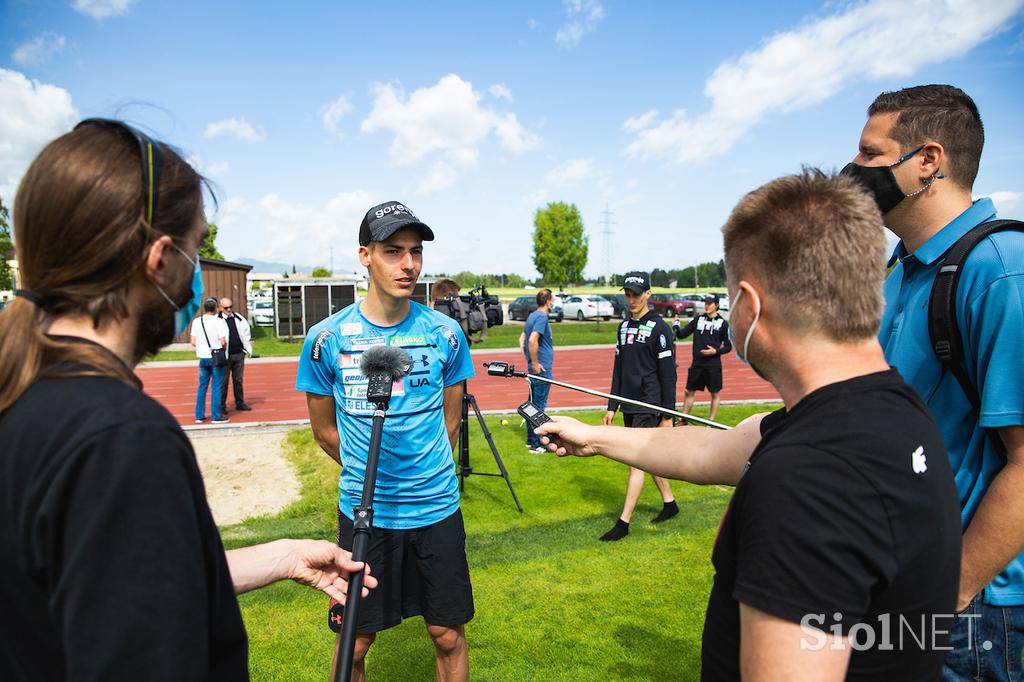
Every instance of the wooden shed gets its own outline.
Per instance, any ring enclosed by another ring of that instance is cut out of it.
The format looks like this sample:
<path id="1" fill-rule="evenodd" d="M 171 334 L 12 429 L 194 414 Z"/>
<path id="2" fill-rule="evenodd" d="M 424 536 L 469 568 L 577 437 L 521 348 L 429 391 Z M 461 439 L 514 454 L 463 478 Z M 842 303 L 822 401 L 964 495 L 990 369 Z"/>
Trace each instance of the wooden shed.
<path id="1" fill-rule="evenodd" d="M 212 297 L 218 300 L 225 297 L 230 298 L 234 306 L 234 311 L 248 319 L 249 315 L 247 304 L 247 282 L 246 277 L 253 266 L 229 261 L 211 259 L 200 257 L 200 263 L 203 277 L 204 289 L 203 299 Z M 189 329 L 175 339 L 175 343 L 189 343 Z M 198 314 L 202 314 L 201 306 Z"/>

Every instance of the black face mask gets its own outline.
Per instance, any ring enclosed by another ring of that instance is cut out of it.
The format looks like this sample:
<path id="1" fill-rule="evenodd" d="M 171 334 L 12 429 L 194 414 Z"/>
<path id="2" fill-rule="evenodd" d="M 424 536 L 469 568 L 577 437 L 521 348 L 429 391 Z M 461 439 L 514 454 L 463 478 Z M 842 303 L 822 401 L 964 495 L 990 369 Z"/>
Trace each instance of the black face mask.
<path id="1" fill-rule="evenodd" d="M 172 342 L 176 334 L 175 316 L 168 311 L 166 302 L 161 299 L 155 303 L 147 310 L 141 311 L 138 316 L 138 327 L 136 343 L 136 363 L 147 355 L 153 355 L 165 346 Z M 181 307 L 193 297 L 192 286 L 192 277 L 187 277 L 171 299 L 176 307 Z"/>
<path id="2" fill-rule="evenodd" d="M 883 215 L 895 208 L 903 199 L 913 196 L 925 190 L 935 180 L 945 176 L 941 173 L 932 176 L 932 180 L 919 190 L 909 194 L 904 194 L 897 182 L 892 169 L 915 155 L 923 149 L 924 144 L 902 156 L 895 162 L 887 166 L 865 166 L 849 162 L 839 173 L 852 177 L 865 189 L 871 194 Z"/>

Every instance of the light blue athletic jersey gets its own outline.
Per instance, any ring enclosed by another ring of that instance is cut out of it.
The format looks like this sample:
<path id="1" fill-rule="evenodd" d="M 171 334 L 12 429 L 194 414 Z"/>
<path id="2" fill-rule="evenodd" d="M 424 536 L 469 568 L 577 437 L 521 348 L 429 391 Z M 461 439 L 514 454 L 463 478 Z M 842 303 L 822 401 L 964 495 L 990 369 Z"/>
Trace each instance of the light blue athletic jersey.
<path id="1" fill-rule="evenodd" d="M 297 373 L 296 390 L 335 398 L 343 468 L 339 481 L 339 508 L 350 520 L 361 498 L 374 406 L 365 400 L 367 381 L 358 368 L 362 352 L 376 345 L 401 346 L 413 360 L 408 376 L 394 384 L 383 433 L 374 500 L 374 526 L 391 529 L 421 528 L 445 519 L 459 508 L 459 496 L 452 452 L 444 420 L 443 390 L 474 375 L 468 344 L 456 321 L 414 301 L 406 320 L 392 327 L 380 327 L 363 317 L 356 302 L 310 328 L 305 341 Z"/>

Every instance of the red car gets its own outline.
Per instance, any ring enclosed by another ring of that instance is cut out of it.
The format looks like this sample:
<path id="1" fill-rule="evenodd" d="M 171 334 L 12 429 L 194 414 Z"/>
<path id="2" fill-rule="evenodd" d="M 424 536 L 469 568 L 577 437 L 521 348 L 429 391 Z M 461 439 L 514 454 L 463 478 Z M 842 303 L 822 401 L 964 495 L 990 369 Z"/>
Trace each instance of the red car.
<path id="1" fill-rule="evenodd" d="M 695 315 L 697 310 L 695 301 L 689 299 L 682 293 L 677 294 L 673 293 L 655 293 L 650 296 L 649 302 L 655 312 L 664 317 L 689 316 L 691 317 Z"/>

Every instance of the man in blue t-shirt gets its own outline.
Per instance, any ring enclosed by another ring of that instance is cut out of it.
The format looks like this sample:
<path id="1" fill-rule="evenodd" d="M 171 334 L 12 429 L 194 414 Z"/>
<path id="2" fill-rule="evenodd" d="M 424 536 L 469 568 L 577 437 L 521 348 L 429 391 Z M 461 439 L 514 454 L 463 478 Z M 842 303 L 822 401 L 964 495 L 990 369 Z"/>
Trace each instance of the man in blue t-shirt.
<path id="1" fill-rule="evenodd" d="M 976 246 L 962 268 L 955 304 L 956 320 L 962 337 L 966 372 L 981 398 L 980 413 L 975 412 L 953 373 L 944 371 L 929 342 L 928 303 L 932 284 L 950 247 L 973 227 L 996 217 L 991 199 L 972 200 L 972 186 L 978 171 L 984 139 L 983 125 L 975 103 L 962 90 L 946 85 L 926 85 L 879 95 L 869 109 L 856 158 L 844 171 L 860 180 L 877 201 L 887 227 L 900 237 L 884 289 L 886 304 L 878 336 L 887 358 L 926 401 L 941 430 L 955 476 L 964 528 L 958 611 L 963 611 L 952 633 L 952 650 L 946 660 L 945 679 L 1020 679 L 1024 631 L 1024 397 L 1024 366 L 1019 357 L 1024 341 L 1024 235 L 1018 229 L 991 234 Z"/>
<path id="2" fill-rule="evenodd" d="M 403 347 L 411 359 L 410 373 L 393 387 L 383 434 L 374 499 L 374 519 L 367 561 L 381 586 L 361 603 L 353 680 L 365 676 L 364 658 L 378 631 L 397 625 L 404 618 L 422 614 L 434 643 L 439 679 L 468 680 L 468 652 L 463 625 L 474 616 L 473 599 L 465 547 L 465 537 L 452 451 L 459 432 L 464 381 L 474 375 L 467 341 L 456 321 L 410 299 L 422 267 L 422 242 L 433 240 L 433 231 L 400 202 L 387 202 L 369 209 L 359 229 L 359 258 L 370 274 L 367 298 L 332 315 L 309 329 L 299 364 L 296 389 L 306 392 L 311 428 L 320 447 L 343 467 L 339 480 L 338 541 L 342 548 L 351 549 L 353 508 L 360 502 L 374 408 L 366 399 L 367 380 L 359 369 L 360 356 L 366 349 L 380 345 Z"/>
<path id="3" fill-rule="evenodd" d="M 553 353 L 553 344 L 549 316 L 553 300 L 551 290 L 546 288 L 539 291 L 536 296 L 538 308 L 528 316 L 521 339 L 521 343 L 526 359 L 529 373 L 552 379 Z M 546 409 L 551 384 L 539 381 L 530 381 L 531 386 L 529 400 L 542 411 Z M 546 452 L 528 421 L 526 427 L 526 445 L 532 452 L 541 453 Z"/>

